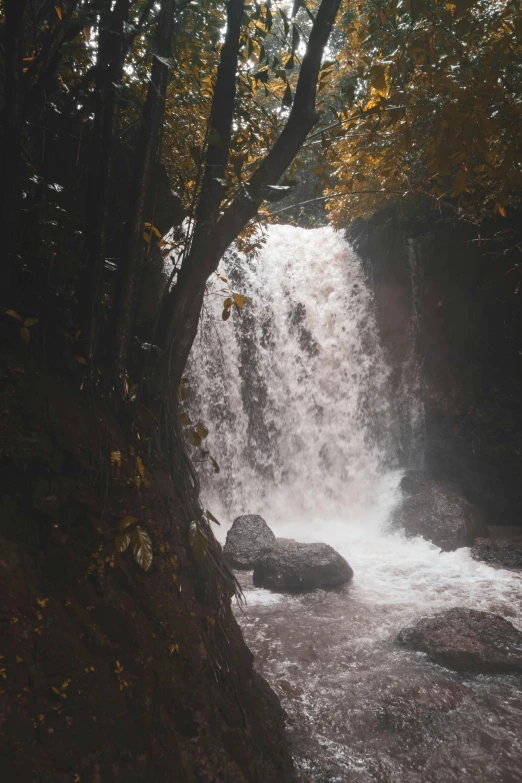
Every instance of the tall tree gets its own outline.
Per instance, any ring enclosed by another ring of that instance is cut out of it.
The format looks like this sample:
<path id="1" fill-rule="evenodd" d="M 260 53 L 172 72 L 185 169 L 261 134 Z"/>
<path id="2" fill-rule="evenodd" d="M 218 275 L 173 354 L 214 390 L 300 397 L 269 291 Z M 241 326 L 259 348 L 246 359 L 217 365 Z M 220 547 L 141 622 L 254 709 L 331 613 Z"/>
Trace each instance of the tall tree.
<path id="1" fill-rule="evenodd" d="M 85 229 L 85 258 L 79 286 L 80 320 L 85 332 L 89 337 L 89 356 L 96 356 L 103 326 L 102 313 L 102 288 L 104 265 L 106 254 L 106 235 L 110 173 L 114 150 L 113 144 L 119 109 L 118 90 L 122 80 L 124 62 L 127 50 L 126 44 L 125 25 L 128 21 L 130 0 L 116 0 L 114 7 L 107 6 L 103 11 L 100 18 L 98 61 L 95 84 L 96 108 L 91 140 L 89 176 L 87 190 Z"/>
<path id="2" fill-rule="evenodd" d="M 191 246 L 182 263 L 176 285 L 167 297 L 168 326 L 165 337 L 165 359 L 163 369 L 163 379 L 173 391 L 179 383 L 197 331 L 207 279 L 216 270 L 224 253 L 258 211 L 261 204 L 293 161 L 310 131 L 320 118 L 316 110 L 316 95 L 323 54 L 340 5 L 340 0 L 322 0 L 316 14 L 303 59 L 291 108 L 283 129 L 269 153 L 262 159 L 233 202 L 220 214 L 224 198 L 225 170 L 230 154 L 230 142 L 233 120 L 243 7 L 243 0 L 229 0 L 227 7 L 227 30 L 218 68 L 210 121 L 210 131 L 203 185 L 196 212 L 196 221 Z"/>
<path id="3" fill-rule="evenodd" d="M 141 124 L 136 153 L 136 162 L 132 181 L 126 228 L 120 260 L 119 278 L 114 309 L 114 353 L 116 373 L 123 381 L 126 377 L 129 354 L 129 342 L 134 322 L 138 284 L 141 276 L 141 269 L 144 258 L 143 238 L 145 218 L 145 201 L 152 177 L 152 169 L 157 156 L 164 113 L 176 9 L 175 0 L 161 0 L 159 12 L 157 16 L 153 63 Z"/>

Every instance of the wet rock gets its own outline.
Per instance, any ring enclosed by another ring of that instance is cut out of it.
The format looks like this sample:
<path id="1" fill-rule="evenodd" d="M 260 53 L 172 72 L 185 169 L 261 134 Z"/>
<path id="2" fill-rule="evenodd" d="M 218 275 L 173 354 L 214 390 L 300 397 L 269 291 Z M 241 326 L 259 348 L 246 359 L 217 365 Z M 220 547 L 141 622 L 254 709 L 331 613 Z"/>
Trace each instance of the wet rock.
<path id="1" fill-rule="evenodd" d="M 391 367 L 390 386 L 397 393 L 397 413 L 405 411 L 407 383 L 415 395 L 419 394 L 424 404 L 423 449 L 426 468 L 438 477 L 457 481 L 468 499 L 481 509 L 488 524 L 520 525 L 522 501 L 522 452 L 517 434 L 522 430 L 522 407 L 520 403 L 520 355 L 506 348 L 506 324 L 516 323 L 519 330 L 521 312 L 520 299 L 508 291 L 512 263 L 504 256 L 502 271 L 491 264 L 488 241 L 476 242 L 475 227 L 462 221 L 441 221 L 435 212 L 412 211 L 407 215 L 400 210 L 386 208 L 372 215 L 370 221 L 356 220 L 350 224 L 348 239 L 360 257 L 373 287 L 377 320 L 384 349 L 388 355 Z M 404 458 L 410 457 L 411 437 L 411 419 L 406 415 L 401 419 L 400 438 Z M 416 380 L 410 376 L 413 368 L 410 358 L 415 353 L 423 367 Z M 493 280 L 503 289 L 498 299 L 491 295 Z M 498 229 L 493 220 L 487 229 L 491 238 Z M 519 231 L 520 215 L 513 211 L 512 221 Z"/>
<path id="2" fill-rule="evenodd" d="M 264 550 L 274 545 L 276 541 L 276 537 L 262 517 L 258 515 L 244 515 L 235 519 L 232 526 L 228 532 L 223 552 L 225 558 L 230 566 L 237 569 L 248 570 L 254 567 L 255 561 Z"/>
<path id="3" fill-rule="evenodd" d="M 434 616 L 421 619 L 416 625 L 402 629 L 397 638 L 399 642 L 415 650 L 426 653 L 432 661 L 445 667 L 459 671 L 484 674 L 502 674 L 515 673 L 522 674 L 522 633 L 503 617 L 490 613 L 463 608 L 455 608 Z"/>
<path id="4" fill-rule="evenodd" d="M 522 541 L 515 541 L 509 538 L 478 538 L 475 542 L 471 550 L 471 555 L 475 560 L 482 561 L 494 567 L 509 569 L 522 569 Z"/>
<path id="5" fill-rule="evenodd" d="M 393 514 L 390 526 L 392 530 L 403 530 L 407 536 L 421 536 L 435 544 L 445 551 L 450 551 L 471 545 L 477 536 L 488 537 L 490 532 L 483 523 L 478 509 L 462 497 L 451 487 L 445 483 L 433 478 L 427 473 L 420 471 L 408 471 L 401 480 L 400 489 L 402 497 Z"/>
<path id="6" fill-rule="evenodd" d="M 253 577 L 254 585 L 280 592 L 306 592 L 321 588 L 335 588 L 347 582 L 353 577 L 353 570 L 344 558 L 328 545 L 321 543 L 304 544 L 286 540 L 278 539 L 275 545 L 261 554 L 255 563 Z"/>

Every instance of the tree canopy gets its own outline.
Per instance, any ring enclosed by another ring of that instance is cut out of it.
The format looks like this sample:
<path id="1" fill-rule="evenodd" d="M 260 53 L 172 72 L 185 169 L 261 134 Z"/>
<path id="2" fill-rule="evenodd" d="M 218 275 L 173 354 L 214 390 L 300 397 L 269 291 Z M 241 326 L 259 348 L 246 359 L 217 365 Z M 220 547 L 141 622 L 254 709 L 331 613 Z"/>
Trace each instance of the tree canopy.
<path id="1" fill-rule="evenodd" d="M 494 214 L 505 216 L 508 209 L 519 204 L 522 187 L 522 10 L 519 2 L 479 0 L 396 0 L 380 2 L 356 2 L 344 16 L 339 27 L 346 35 L 335 39 L 338 45 L 334 77 L 330 85 L 333 120 L 315 131 L 308 143 L 321 142 L 323 165 L 333 179 L 326 193 L 335 196 L 328 205 L 335 223 L 341 225 L 356 214 L 368 214 L 379 205 L 408 193 L 434 204 L 451 204 L 455 215 L 477 221 Z M 387 195 L 365 193 L 336 198 L 340 194 L 383 190 Z"/>
<path id="2" fill-rule="evenodd" d="M 233 241 L 253 251 L 260 245 L 259 225 L 295 199 L 313 182 L 313 197 L 323 199 L 336 227 L 407 195 L 476 222 L 493 215 L 501 218 L 520 203 L 522 172 L 522 9 L 511 0 L 296 0 L 290 2 L 231 0 L 4 0 L 0 4 L 2 159 L 1 227 L 3 242 L 4 309 L 42 313 L 45 298 L 54 297 L 53 326 L 74 339 L 74 356 L 82 371 L 100 374 L 102 366 L 125 399 L 143 374 L 143 344 L 158 350 L 153 393 L 178 386 L 196 331 L 208 279 L 217 274 L 218 261 Z M 236 301 L 224 284 L 223 299 L 239 307 Z"/>

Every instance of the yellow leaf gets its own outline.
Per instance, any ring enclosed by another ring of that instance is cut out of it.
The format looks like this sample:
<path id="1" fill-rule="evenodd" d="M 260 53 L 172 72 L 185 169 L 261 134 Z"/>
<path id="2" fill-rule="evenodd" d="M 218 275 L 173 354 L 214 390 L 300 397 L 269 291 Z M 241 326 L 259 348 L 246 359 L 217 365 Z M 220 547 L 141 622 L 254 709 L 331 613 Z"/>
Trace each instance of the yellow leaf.
<path id="1" fill-rule="evenodd" d="M 23 325 L 26 327 L 30 327 L 38 324 L 39 323 L 39 319 L 34 317 L 31 317 L 24 320 Z"/>
<path id="2" fill-rule="evenodd" d="M 6 309 L 5 314 L 15 318 L 20 321 L 23 321 L 22 317 L 15 311 L 13 310 L 7 310 Z"/>
<path id="3" fill-rule="evenodd" d="M 119 525 L 119 529 L 120 533 L 124 532 L 129 526 L 133 525 L 138 522 L 137 518 L 133 516 L 126 516 L 120 520 Z"/>
<path id="4" fill-rule="evenodd" d="M 87 364 L 87 360 L 82 356 L 75 356 L 75 360 L 79 363 L 84 365 Z"/>
<path id="5" fill-rule="evenodd" d="M 20 335 L 23 341 L 27 343 L 30 341 L 30 333 L 28 329 L 24 326 L 22 326 L 20 330 Z"/>
<path id="6" fill-rule="evenodd" d="M 110 462 L 118 468 L 121 466 L 121 452 L 119 451 L 112 451 L 110 455 Z"/>
<path id="7" fill-rule="evenodd" d="M 209 430 L 206 428 L 204 424 L 200 423 L 198 423 L 195 427 L 196 432 L 202 440 L 206 438 L 209 434 Z"/>
<path id="8" fill-rule="evenodd" d="M 190 443 L 194 446 L 199 447 L 201 444 L 202 439 L 201 437 L 195 429 L 189 431 L 187 437 Z"/>
<path id="9" fill-rule="evenodd" d="M 144 226 L 154 233 L 157 237 L 161 239 L 162 235 L 160 231 L 154 226 L 149 222 L 144 222 Z"/>
<path id="10" fill-rule="evenodd" d="M 241 295 L 237 293 L 233 293 L 233 295 L 234 301 L 238 308 L 242 308 L 243 307 L 245 303 L 245 299 Z"/>
<path id="11" fill-rule="evenodd" d="M 59 6 L 55 6 L 55 10 L 58 17 L 62 22 L 62 18 L 63 20 L 62 12 L 61 8 Z"/>
<path id="12" fill-rule="evenodd" d="M 382 95 L 386 95 L 387 89 L 386 74 L 386 70 L 385 66 L 379 65 L 373 65 L 370 70 L 370 78 L 372 86 L 378 94 Z"/>
<path id="13" fill-rule="evenodd" d="M 507 217 L 506 211 L 504 207 L 502 205 L 498 204 L 497 205 L 497 209 L 500 215 L 504 217 L 504 218 Z"/>
<path id="14" fill-rule="evenodd" d="M 225 309 L 229 309 L 232 305 L 232 298 L 228 297 L 224 300 L 223 305 Z"/>

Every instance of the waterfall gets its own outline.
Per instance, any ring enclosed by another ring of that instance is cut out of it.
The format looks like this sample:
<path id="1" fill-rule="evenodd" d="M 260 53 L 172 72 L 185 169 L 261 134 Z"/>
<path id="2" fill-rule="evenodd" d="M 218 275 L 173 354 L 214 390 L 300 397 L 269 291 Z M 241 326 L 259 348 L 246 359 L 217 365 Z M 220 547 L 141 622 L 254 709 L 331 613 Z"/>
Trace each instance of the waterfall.
<path id="1" fill-rule="evenodd" d="M 397 463 L 395 439 L 396 418 L 387 388 L 390 372 L 379 344 L 372 297 L 358 258 L 341 234 L 330 228 L 308 229 L 274 225 L 267 230 L 266 242 L 257 258 L 250 260 L 235 250 L 229 253 L 218 270 L 226 284 L 218 278 L 208 291 L 199 337 L 194 347 L 188 371 L 190 383 L 189 409 L 191 417 L 203 421 L 210 431 L 205 447 L 220 465 L 219 475 L 202 465 L 203 494 L 211 510 L 216 509 L 229 521 L 240 513 L 260 513 L 271 521 L 350 518 L 379 503 L 382 479 Z M 231 318 L 225 322 L 221 316 L 228 285 L 251 300 L 241 308 L 233 306 Z"/>

